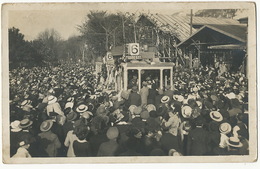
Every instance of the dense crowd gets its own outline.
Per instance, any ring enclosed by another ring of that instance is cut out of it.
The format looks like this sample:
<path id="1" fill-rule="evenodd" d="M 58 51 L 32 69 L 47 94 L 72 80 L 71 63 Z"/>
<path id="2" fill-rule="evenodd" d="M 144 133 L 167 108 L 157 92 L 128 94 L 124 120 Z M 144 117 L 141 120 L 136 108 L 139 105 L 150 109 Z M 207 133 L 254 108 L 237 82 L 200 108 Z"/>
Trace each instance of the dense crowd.
<path id="1" fill-rule="evenodd" d="M 81 67 L 77 65 L 63 65 L 55 67 L 37 67 L 29 69 L 24 68 L 14 69 L 9 71 L 10 87 L 10 157 L 79 157 L 102 156 L 186 156 L 209 155 L 249 155 L 248 146 L 249 135 L 248 130 L 248 82 L 244 74 L 240 73 L 219 72 L 216 68 L 202 67 L 196 69 L 176 68 L 173 75 L 174 86 L 166 86 L 161 90 L 154 79 L 146 77 L 140 90 L 136 81 L 129 82 L 129 90 L 117 92 L 105 88 L 101 74 L 95 74 L 93 66 Z"/>

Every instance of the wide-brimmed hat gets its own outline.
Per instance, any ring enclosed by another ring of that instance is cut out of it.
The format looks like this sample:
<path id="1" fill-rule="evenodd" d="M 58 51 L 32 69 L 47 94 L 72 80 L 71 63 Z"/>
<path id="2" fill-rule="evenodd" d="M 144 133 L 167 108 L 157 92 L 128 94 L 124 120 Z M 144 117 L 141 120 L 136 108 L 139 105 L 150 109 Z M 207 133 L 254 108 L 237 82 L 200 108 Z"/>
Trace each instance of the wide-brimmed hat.
<path id="1" fill-rule="evenodd" d="M 121 93 L 121 96 L 122 98 L 127 100 L 129 97 L 129 92 L 123 90 Z"/>
<path id="2" fill-rule="evenodd" d="M 229 123 L 225 122 L 226 123 L 222 123 L 219 127 L 219 130 L 221 133 L 226 134 L 230 133 L 231 129 L 231 125 Z"/>
<path id="3" fill-rule="evenodd" d="M 176 101 L 181 102 L 183 102 L 184 98 L 182 95 L 177 95 L 177 97 Z"/>
<path id="4" fill-rule="evenodd" d="M 64 109 L 69 108 L 73 108 L 74 104 L 74 102 L 67 102 L 65 105 Z"/>
<path id="5" fill-rule="evenodd" d="M 45 131 L 49 131 L 51 128 L 53 124 L 53 121 L 51 120 L 46 120 L 45 122 L 44 120 L 40 126 L 40 130 L 44 132 Z"/>
<path id="6" fill-rule="evenodd" d="M 73 102 L 74 101 L 74 97 L 69 97 L 67 100 L 67 102 Z"/>
<path id="7" fill-rule="evenodd" d="M 107 138 L 111 140 L 117 138 L 119 134 L 118 128 L 116 127 L 110 127 L 107 131 L 106 136 L 107 134 Z"/>
<path id="8" fill-rule="evenodd" d="M 140 115 L 143 120 L 144 118 L 144 120 L 149 118 L 150 116 L 148 111 L 147 110 L 143 110 L 145 111 L 142 111 Z"/>
<path id="9" fill-rule="evenodd" d="M 87 111 L 83 113 L 82 114 L 81 116 L 85 119 L 89 119 L 91 115 L 92 117 L 93 115 L 93 113 L 89 111 Z"/>
<path id="10" fill-rule="evenodd" d="M 67 121 L 74 121 L 76 118 L 77 120 L 78 114 L 74 112 L 69 112 L 71 113 L 67 114 L 67 119 L 66 117 Z"/>
<path id="11" fill-rule="evenodd" d="M 193 87 L 192 90 L 194 92 L 198 92 L 199 89 L 197 87 Z"/>
<path id="12" fill-rule="evenodd" d="M 166 103 L 170 101 L 170 97 L 168 96 L 163 96 L 161 100 L 161 103 Z"/>
<path id="13" fill-rule="evenodd" d="M 190 118 L 192 113 L 192 108 L 191 107 L 186 105 L 187 106 L 182 107 L 182 111 L 181 109 L 182 113 L 182 116 L 185 118 Z"/>
<path id="14" fill-rule="evenodd" d="M 80 113 L 84 112 L 88 110 L 88 106 L 87 106 L 84 104 L 80 104 L 76 109 L 76 111 Z"/>
<path id="15" fill-rule="evenodd" d="M 133 114 L 138 115 L 140 115 L 142 111 L 142 108 L 140 107 L 135 107 L 133 111 Z"/>
<path id="16" fill-rule="evenodd" d="M 170 149 L 169 152 L 169 156 L 182 156 L 178 151 L 174 149 Z"/>
<path id="17" fill-rule="evenodd" d="M 25 106 L 32 103 L 32 101 L 30 100 L 24 100 L 21 104 L 21 106 Z"/>
<path id="18" fill-rule="evenodd" d="M 24 119 L 20 122 L 19 127 L 23 129 L 24 128 L 26 128 L 32 125 L 34 123 L 28 119 Z"/>
<path id="19" fill-rule="evenodd" d="M 149 112 L 154 110 L 155 112 L 156 110 L 156 109 L 155 105 L 151 104 L 148 104 L 146 107 L 147 111 Z"/>
<path id="20" fill-rule="evenodd" d="M 48 104 L 52 104 L 56 102 L 57 101 L 57 97 L 56 97 L 52 95 L 51 94 L 48 98 Z"/>
<path id="21" fill-rule="evenodd" d="M 242 147 L 243 145 L 240 141 L 238 137 L 230 137 L 227 142 L 228 145 L 232 147 Z"/>
<path id="22" fill-rule="evenodd" d="M 221 122 L 223 119 L 223 117 L 220 112 L 216 111 L 212 111 L 211 113 L 210 111 L 210 116 L 212 120 L 219 122 Z"/>
<path id="23" fill-rule="evenodd" d="M 16 132 L 22 131 L 21 130 L 20 126 L 19 128 L 20 122 L 21 121 L 16 120 L 14 121 L 10 124 L 10 125 L 12 129 L 11 130 L 11 131 Z"/>
<path id="24" fill-rule="evenodd" d="M 236 97 L 236 95 L 232 92 L 228 94 L 225 96 L 229 99 L 235 99 Z"/>
<path id="25" fill-rule="evenodd" d="M 129 107 L 129 111 L 131 112 L 132 115 L 134 113 L 134 109 L 138 106 L 134 105 L 132 105 Z"/>

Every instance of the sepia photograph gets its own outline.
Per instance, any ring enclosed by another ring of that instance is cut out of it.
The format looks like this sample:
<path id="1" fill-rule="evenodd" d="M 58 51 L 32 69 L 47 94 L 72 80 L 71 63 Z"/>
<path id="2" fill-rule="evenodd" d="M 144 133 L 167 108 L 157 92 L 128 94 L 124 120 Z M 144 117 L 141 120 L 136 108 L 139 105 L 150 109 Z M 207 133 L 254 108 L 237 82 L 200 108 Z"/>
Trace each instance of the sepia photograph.
<path id="1" fill-rule="evenodd" d="M 208 2 L 115 2 L 55 3 L 2 3 L 2 58 L 2 162 L 6 164 L 33 164 L 46 163 L 50 164 L 83 163 L 161 163 L 220 162 L 224 163 L 235 162 L 257 162 L 257 134 L 256 51 L 256 5 L 252 2 Z"/>

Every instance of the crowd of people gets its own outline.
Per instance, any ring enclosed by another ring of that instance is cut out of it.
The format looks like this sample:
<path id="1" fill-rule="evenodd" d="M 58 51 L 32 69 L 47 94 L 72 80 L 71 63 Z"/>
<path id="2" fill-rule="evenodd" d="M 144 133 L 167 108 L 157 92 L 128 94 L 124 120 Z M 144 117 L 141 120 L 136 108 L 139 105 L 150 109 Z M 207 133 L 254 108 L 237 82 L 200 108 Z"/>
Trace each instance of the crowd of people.
<path id="1" fill-rule="evenodd" d="M 96 74 L 93 66 L 82 67 L 76 65 L 62 65 L 55 67 L 37 67 L 29 69 L 24 68 L 14 69 L 9 71 L 10 87 L 10 157 L 22 157 L 26 158 L 35 157 L 79 157 L 124 156 L 176 156 L 249 155 L 248 108 L 248 82 L 244 74 L 224 72 L 220 75 L 215 68 L 201 67 L 194 69 L 179 68 L 174 70 L 173 81 L 175 86 L 166 86 L 162 89 L 148 77 L 143 81 L 141 90 L 133 82 L 128 89 L 119 92 L 108 89 L 103 85 L 100 75 Z"/>

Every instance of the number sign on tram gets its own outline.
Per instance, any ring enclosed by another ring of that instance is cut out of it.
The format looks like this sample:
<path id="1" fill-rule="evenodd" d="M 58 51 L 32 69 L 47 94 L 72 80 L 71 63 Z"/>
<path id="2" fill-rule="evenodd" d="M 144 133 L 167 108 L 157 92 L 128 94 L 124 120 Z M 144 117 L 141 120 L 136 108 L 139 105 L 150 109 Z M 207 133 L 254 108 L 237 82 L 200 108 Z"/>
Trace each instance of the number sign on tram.
<path id="1" fill-rule="evenodd" d="M 128 43 L 130 44 L 126 44 L 126 51 L 125 49 L 126 53 L 126 57 L 129 59 L 142 59 L 142 58 L 139 54 L 140 52 L 139 43 Z"/>

